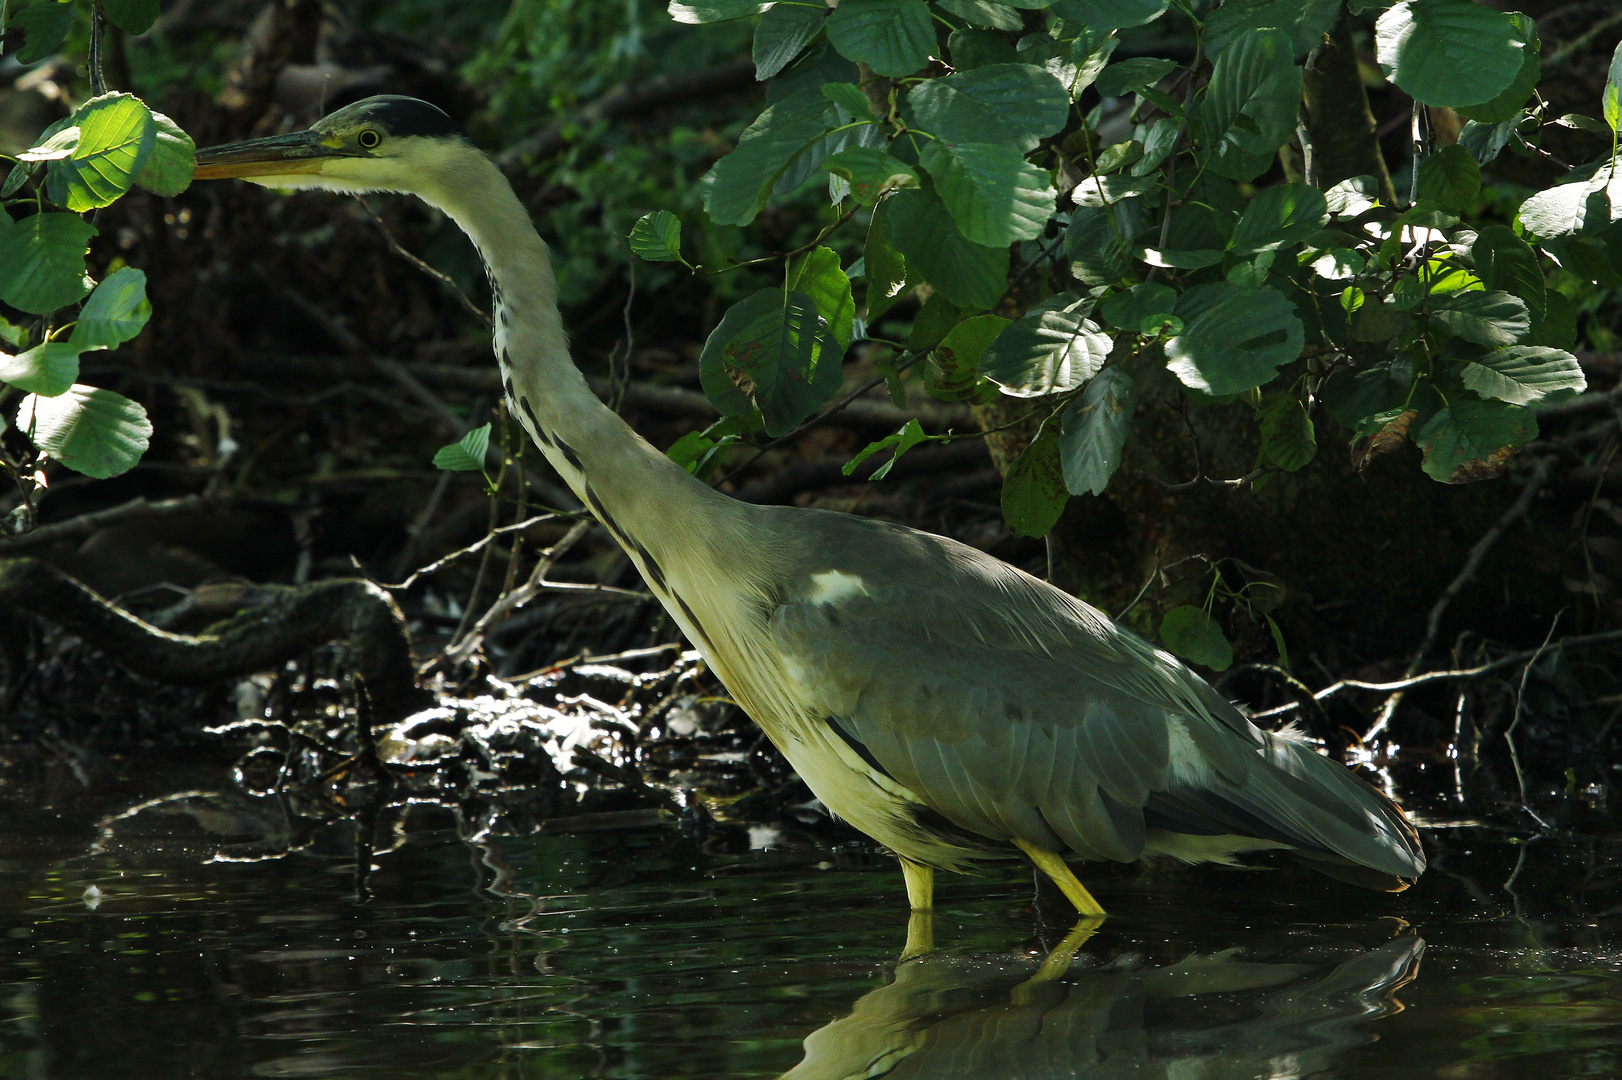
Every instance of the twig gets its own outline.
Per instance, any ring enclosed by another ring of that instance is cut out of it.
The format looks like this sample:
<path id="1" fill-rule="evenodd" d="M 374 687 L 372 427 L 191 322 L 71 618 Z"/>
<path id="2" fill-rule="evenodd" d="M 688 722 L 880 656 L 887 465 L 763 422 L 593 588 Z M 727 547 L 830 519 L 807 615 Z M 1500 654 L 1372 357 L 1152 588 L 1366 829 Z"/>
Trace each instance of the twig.
<path id="1" fill-rule="evenodd" d="M 628 650 L 617 653 L 598 656 L 585 652 L 569 658 L 523 674 L 502 678 L 506 683 L 524 683 L 540 677 L 584 664 L 606 664 L 629 660 L 649 658 L 673 650 L 681 651 L 686 647 L 681 643 L 673 642 L 660 645 Z"/>
<path id="2" fill-rule="evenodd" d="M 1515 665 L 1536 657 L 1543 647 L 1538 649 L 1516 652 L 1475 668 L 1438 670 L 1387 683 L 1376 683 L 1359 680 L 1340 680 L 1312 694 L 1312 701 L 1322 701 L 1345 690 L 1352 689 L 1384 693 L 1400 692 L 1437 682 L 1472 679 Z M 1556 650 L 1587 647 L 1622 641 L 1622 630 L 1612 630 L 1599 633 L 1564 639 L 1547 646 Z M 1252 719 L 1266 718 L 1292 712 L 1301 706 L 1296 702 L 1251 714 Z"/>
<path id="3" fill-rule="evenodd" d="M 1433 605 L 1427 619 L 1425 635 L 1404 670 L 1405 679 L 1414 676 L 1419 670 L 1437 638 L 1443 616 L 1449 607 L 1475 575 L 1485 557 L 1507 529 L 1528 511 L 1533 500 L 1546 482 L 1555 465 L 1554 457 L 1548 457 L 1539 462 L 1517 499 L 1474 545 L 1468 554 L 1464 565 Z M 1381 734 L 1388 726 L 1403 698 L 1403 692 L 1399 691 L 1386 700 L 1374 723 L 1362 738 L 1366 742 Z"/>
<path id="4" fill-rule="evenodd" d="M 471 301 L 453 279 L 406 249 L 397 241 L 385 223 L 370 207 L 361 195 L 356 195 L 355 200 L 377 227 L 393 252 L 430 277 L 439 282 L 450 291 L 468 313 L 476 319 L 488 330 L 492 328 L 491 316 Z"/>
<path id="5" fill-rule="evenodd" d="M 39 527 L 27 533 L 0 538 L 0 556 L 11 555 L 34 547 L 86 536 L 106 526 L 148 518 L 162 517 L 198 509 L 210 504 L 204 497 L 195 495 L 150 502 L 142 496 L 109 509 L 82 514 L 69 520 Z"/>
<path id="6" fill-rule="evenodd" d="M 636 293 L 636 260 L 634 253 L 628 263 L 629 284 L 626 298 L 622 311 L 624 330 L 624 354 L 617 362 L 618 346 L 610 354 L 610 384 L 609 407 L 618 414 L 621 408 L 631 379 L 631 360 L 634 347 L 634 333 L 631 318 L 631 312 Z"/>
<path id="7" fill-rule="evenodd" d="M 1548 828 L 1547 824 L 1528 804 L 1524 777 L 1513 735 L 1523 716 L 1524 693 L 1531 671 L 1547 648 L 1563 612 L 1556 615 L 1543 642 L 1534 653 L 1524 669 L 1517 689 L 1515 709 L 1512 720 L 1505 732 L 1504 737 L 1510 753 L 1523 809 L 1543 828 Z"/>
<path id="8" fill-rule="evenodd" d="M 566 517 L 567 515 L 552 513 L 496 528 L 474 543 L 447 555 L 426 566 L 419 568 L 403 581 L 397 584 L 379 584 L 390 591 L 408 589 L 418 578 L 433 574 L 443 567 L 468 555 L 478 553 L 500 536 L 524 530 L 532 526 Z"/>
<path id="9" fill-rule="evenodd" d="M 529 578 L 524 585 L 500 596 L 459 641 L 454 641 L 443 650 L 442 658 L 453 665 L 465 662 L 482 644 L 488 630 L 538 594 L 545 583 L 545 574 L 562 556 L 584 536 L 595 523 L 590 520 L 582 520 L 575 523 L 559 541 L 541 553 Z"/>

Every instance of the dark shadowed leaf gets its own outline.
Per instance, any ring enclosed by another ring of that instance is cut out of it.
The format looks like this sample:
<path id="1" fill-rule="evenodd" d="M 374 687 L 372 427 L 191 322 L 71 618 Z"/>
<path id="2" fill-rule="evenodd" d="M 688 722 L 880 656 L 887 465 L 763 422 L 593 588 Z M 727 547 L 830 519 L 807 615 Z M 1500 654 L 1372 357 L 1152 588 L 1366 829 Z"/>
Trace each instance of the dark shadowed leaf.
<path id="1" fill-rule="evenodd" d="M 159 0 L 102 0 L 102 6 L 109 20 L 122 30 L 131 35 L 145 34 L 153 25 L 159 15 Z"/>
<path id="2" fill-rule="evenodd" d="M 1100 370 L 1112 347 L 1112 338 L 1088 318 L 1095 301 L 1084 294 L 1072 292 L 1052 297 L 1007 327 L 986 349 L 980 360 L 981 373 L 1001 386 L 1004 394 L 1016 397 L 1036 397 L 1076 389 Z"/>
<path id="3" fill-rule="evenodd" d="M 13 12 L 8 19 L 8 28 L 20 28 L 24 35 L 24 43 L 16 59 L 23 65 L 33 64 L 52 55 L 62 44 L 72 27 L 75 15 L 75 6 L 71 2 L 59 3 L 47 0 Z"/>
<path id="4" fill-rule="evenodd" d="M 191 137 L 166 115 L 154 112 L 152 118 L 155 125 L 155 135 L 151 151 L 136 180 L 136 185 L 159 196 L 170 197 L 177 195 L 189 186 L 195 172 L 195 145 Z"/>
<path id="5" fill-rule="evenodd" d="M 1382 14 L 1376 25 L 1376 55 L 1382 71 L 1406 93 L 1418 101 L 1432 106 L 1464 106 L 1488 102 L 1508 88 L 1522 67 L 1524 43 L 1517 28 L 1507 15 L 1470 0 L 1405 0 Z"/>
<path id="6" fill-rule="evenodd" d="M 1510 346 L 1521 340 L 1532 327 L 1526 303 L 1517 296 L 1501 290 L 1449 292 L 1439 298 L 1433 296 L 1431 319 L 1446 327 L 1459 337 L 1477 344 L 1494 347 Z"/>
<path id="7" fill-rule="evenodd" d="M 917 419 L 910 419 L 901 429 L 882 439 L 870 443 L 842 467 L 842 473 L 846 476 L 851 475 L 861 463 L 874 454 L 886 449 L 893 449 L 893 456 L 870 474 L 869 479 L 875 481 L 883 480 L 897 461 L 909 450 L 915 446 L 930 440 L 930 436 L 924 431 Z"/>
<path id="8" fill-rule="evenodd" d="M 1482 397 L 1517 405 L 1551 405 L 1575 396 L 1587 388 L 1586 378 L 1574 355 L 1560 349 L 1532 346 L 1520 346 L 1497 350 L 1466 364 L 1459 374 L 1464 385 Z"/>
<path id="9" fill-rule="evenodd" d="M 939 7 L 946 11 L 963 19 L 972 26 L 1008 32 L 1017 32 L 1023 28 L 1023 19 L 1015 8 L 989 0 L 940 0 Z"/>
<path id="10" fill-rule="evenodd" d="M 1456 144 L 1442 148 L 1424 159 L 1419 167 L 1417 198 L 1430 200 L 1449 210 L 1463 212 L 1473 208 L 1481 187 L 1480 167 L 1472 154 L 1465 148 Z"/>
<path id="11" fill-rule="evenodd" d="M 1065 486 L 1071 494 L 1102 494 L 1120 464 L 1133 413 L 1135 388 L 1132 378 L 1123 368 L 1113 365 L 1102 368 L 1087 385 L 1082 395 L 1064 411 L 1061 444 L 1061 457 Z"/>
<path id="12" fill-rule="evenodd" d="M 1296 471 L 1311 461 L 1317 449 L 1314 425 L 1301 403 L 1291 392 L 1279 391 L 1265 396 L 1257 413 L 1262 439 L 1262 453 L 1267 460 L 1286 471 Z"/>
<path id="13" fill-rule="evenodd" d="M 1158 19 L 1168 8 L 1170 0 L 1057 0 L 1052 6 L 1053 11 L 1068 20 L 1073 20 L 1097 29 L 1117 29 L 1141 26 Z"/>
<path id="14" fill-rule="evenodd" d="M 1448 483 L 1462 483 L 1491 478 L 1503 472 L 1515 448 L 1536 437 L 1538 430 L 1534 411 L 1529 408 L 1493 401 L 1458 400 L 1435 414 L 1414 439 L 1424 451 L 1423 470 L 1434 479 Z"/>
<path id="15" fill-rule="evenodd" d="M 1177 69 L 1177 64 L 1169 59 L 1146 57 L 1135 57 L 1112 64 L 1102 69 L 1096 78 L 1094 85 L 1100 94 L 1107 97 L 1113 97 L 1154 87 L 1158 82 Z"/>
<path id="16" fill-rule="evenodd" d="M 974 243 L 995 247 L 1040 236 L 1053 212 L 1056 196 L 1046 171 L 1026 162 L 1021 152 L 1009 146 L 986 143 L 952 144 L 931 140 L 920 155 L 921 165 L 931 173 L 935 188 L 962 234 Z"/>
<path id="17" fill-rule="evenodd" d="M 756 79 L 762 81 L 775 77 L 796 58 L 821 30 L 826 10 L 821 4 L 812 5 L 779 2 L 764 12 L 756 28 L 752 48 L 752 58 L 756 66 Z"/>
<path id="18" fill-rule="evenodd" d="M 883 203 L 885 235 L 906 259 L 909 274 L 915 281 L 925 281 L 960 306 L 982 309 L 995 305 L 1007 286 L 1009 251 L 1006 246 L 991 247 L 971 242 L 953 225 L 944 205 L 931 188 L 898 191 Z"/>
<path id="19" fill-rule="evenodd" d="M 1544 318 L 1546 290 L 1545 279 L 1534 250 L 1507 226 L 1489 223 L 1481 228 L 1471 249 L 1477 275 L 1487 289 L 1505 291 L 1520 297 L 1525 303 L 1535 324 Z"/>
<path id="20" fill-rule="evenodd" d="M 97 229 L 74 214 L 51 212 L 32 216 L 0 232 L 0 300 L 23 311 L 35 314 L 47 314 L 79 300 L 88 293 L 91 284 L 85 272 L 84 259 L 90 238 L 96 235 Z"/>
<path id="21" fill-rule="evenodd" d="M 741 135 L 736 150 L 717 161 L 705 178 L 705 208 L 716 224 L 746 225 L 754 220 L 792 160 L 819 140 L 836 117 L 836 106 L 813 88 L 800 91 L 767 108 Z"/>
<path id="22" fill-rule="evenodd" d="M 744 415 L 757 406 L 764 419 L 767 433 L 775 438 L 789 432 L 837 393 L 842 381 L 842 350 L 830 335 L 827 321 L 818 315 L 814 299 L 803 293 L 767 288 L 732 306 L 707 340 L 700 359 L 701 383 L 710 401 L 725 416 Z"/>
<path id="23" fill-rule="evenodd" d="M 907 274 L 904 256 L 889 243 L 884 234 L 882 214 L 874 214 L 868 231 L 863 257 L 867 287 L 864 300 L 865 317 L 870 324 L 880 318 L 897 300 L 905 287 Z"/>
<path id="24" fill-rule="evenodd" d="M 1060 446 L 1059 421 L 1049 418 L 1042 426 L 1034 440 L 1007 470 L 1002 488 L 1001 503 L 1005 520 L 1017 534 L 1032 537 L 1045 536 L 1057 521 L 1069 497 L 1064 480 Z"/>
<path id="25" fill-rule="evenodd" d="M 1264 29 L 1240 38 L 1217 58 L 1208 89 L 1198 112 L 1207 152 L 1215 155 L 1222 166 L 1221 174 L 1236 179 L 1250 179 L 1265 169 L 1270 161 L 1260 160 L 1281 147 L 1295 131 L 1302 84 L 1302 70 L 1293 63 L 1293 46 L 1289 38 L 1278 30 Z"/>
<path id="26" fill-rule="evenodd" d="M 1159 329 L 1162 318 L 1169 315 L 1176 309 L 1177 293 L 1170 287 L 1154 281 L 1133 286 L 1130 291 L 1116 292 L 1104 302 L 1101 311 L 1106 320 L 1116 328 L 1136 333 L 1152 333 Z"/>
<path id="27" fill-rule="evenodd" d="M 1207 55 L 1215 58 L 1233 42 L 1262 28 L 1276 28 L 1290 33 L 1296 59 L 1306 55 L 1334 25 L 1341 12 L 1341 0 L 1226 0 L 1205 21 L 1203 43 Z"/>
<path id="28" fill-rule="evenodd" d="M 1183 320 L 1184 332 L 1167 340 L 1165 348 L 1169 368 L 1184 385 L 1214 396 L 1232 395 L 1270 382 L 1279 367 L 1299 356 L 1304 340 L 1304 328 L 1285 296 L 1272 289 L 1246 290 L 1225 282 L 1199 286 L 1182 293 L 1174 313 Z"/>
<path id="29" fill-rule="evenodd" d="M 919 177 L 911 167 L 879 149 L 863 147 L 853 147 L 832 155 L 823 165 L 826 170 L 847 180 L 853 197 L 861 204 L 871 206 L 890 191 L 902 188 L 915 188 L 919 186 Z"/>
<path id="30" fill-rule="evenodd" d="M 1013 146 L 1025 153 L 1035 149 L 1041 138 L 1063 129 L 1069 114 L 1070 100 L 1062 83 L 1046 70 L 1029 64 L 998 64 L 924 81 L 908 93 L 906 110 L 909 124 L 953 143 L 995 143 Z"/>
<path id="31" fill-rule="evenodd" d="M 1167 649 L 1181 658 L 1217 671 L 1225 670 L 1231 665 L 1233 657 L 1232 648 L 1216 621 L 1208 612 L 1198 607 L 1183 605 L 1168 611 L 1160 628 L 1160 636 Z"/>
<path id="32" fill-rule="evenodd" d="M 147 449 L 152 429 L 143 406 L 112 391 L 77 384 L 56 398 L 31 395 L 23 400 L 16 417 L 19 430 L 30 433 L 35 445 L 68 468 L 99 480 L 124 473 L 135 465 Z"/>
<path id="33" fill-rule="evenodd" d="M 921 0 L 844 0 L 827 19 L 828 40 L 841 55 L 854 62 L 867 64 L 876 75 L 907 76 L 926 65 L 937 44 L 928 5 Z"/>

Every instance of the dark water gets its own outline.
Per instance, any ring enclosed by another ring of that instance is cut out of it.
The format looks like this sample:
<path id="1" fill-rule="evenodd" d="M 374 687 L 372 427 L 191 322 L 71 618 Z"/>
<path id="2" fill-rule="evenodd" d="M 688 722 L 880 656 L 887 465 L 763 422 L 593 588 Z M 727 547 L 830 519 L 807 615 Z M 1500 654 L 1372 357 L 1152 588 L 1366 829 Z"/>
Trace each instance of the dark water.
<path id="1" fill-rule="evenodd" d="M 1478 826 L 1431 829 L 1433 871 L 1403 896 L 1364 893 L 1289 866 L 1266 872 L 1173 869 L 1094 872 L 1087 879 L 1111 916 L 1058 978 L 1036 976 L 1042 955 L 1068 931 L 1064 904 L 1013 869 L 981 879 L 943 878 L 934 955 L 897 965 L 907 923 L 899 874 L 871 857 L 844 851 L 710 854 L 669 828 L 465 842 L 447 810 L 422 807 L 396 849 L 374 855 L 358 902 L 352 833 L 337 823 L 285 859 L 246 862 L 278 838 L 277 804 L 200 796 L 152 804 L 96 830 L 46 811 L 13 817 L 0 841 L 0 1077 L 582 1077 L 1007 1078 L 1565 1077 L 1622 1075 L 1622 878 L 1613 842 L 1547 839 L 1524 843 Z"/>

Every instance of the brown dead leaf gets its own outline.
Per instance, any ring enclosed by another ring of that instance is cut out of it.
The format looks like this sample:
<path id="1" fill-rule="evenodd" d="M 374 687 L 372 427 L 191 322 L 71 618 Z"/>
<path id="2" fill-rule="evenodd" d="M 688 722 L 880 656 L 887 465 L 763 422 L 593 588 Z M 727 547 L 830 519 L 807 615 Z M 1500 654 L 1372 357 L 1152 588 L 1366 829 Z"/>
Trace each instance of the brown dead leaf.
<path id="1" fill-rule="evenodd" d="M 1385 424 L 1381 429 L 1365 439 L 1355 440 L 1351 448 L 1351 461 L 1354 471 L 1362 472 L 1373 458 L 1392 452 L 1399 448 L 1406 439 L 1410 428 L 1419 413 L 1409 409 Z"/>

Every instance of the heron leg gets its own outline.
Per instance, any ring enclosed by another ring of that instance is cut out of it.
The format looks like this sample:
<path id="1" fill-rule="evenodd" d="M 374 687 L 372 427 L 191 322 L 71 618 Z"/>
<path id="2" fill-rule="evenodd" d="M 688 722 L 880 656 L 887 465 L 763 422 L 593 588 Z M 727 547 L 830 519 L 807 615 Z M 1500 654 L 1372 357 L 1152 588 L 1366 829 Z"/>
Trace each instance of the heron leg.
<path id="1" fill-rule="evenodd" d="M 933 867 L 901 857 L 900 861 L 910 906 L 914 912 L 929 911 L 933 909 Z"/>
<path id="2" fill-rule="evenodd" d="M 1031 859 L 1033 863 L 1053 881 L 1070 901 L 1081 915 L 1101 917 L 1106 915 L 1105 910 L 1076 877 L 1069 867 L 1058 854 L 1038 848 L 1016 837 L 1011 841 Z"/>
<path id="3" fill-rule="evenodd" d="M 933 910 L 913 910 L 910 914 L 905 945 L 899 960 L 903 962 L 933 951 Z"/>

